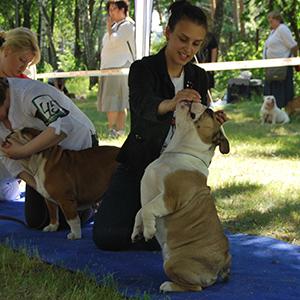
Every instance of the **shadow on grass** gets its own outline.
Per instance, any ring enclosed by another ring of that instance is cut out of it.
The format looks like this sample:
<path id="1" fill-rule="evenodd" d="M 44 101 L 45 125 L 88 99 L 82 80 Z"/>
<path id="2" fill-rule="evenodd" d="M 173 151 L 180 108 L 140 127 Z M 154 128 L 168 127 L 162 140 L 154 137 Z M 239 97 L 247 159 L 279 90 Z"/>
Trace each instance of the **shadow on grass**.
<path id="1" fill-rule="evenodd" d="M 266 229 L 270 228 L 270 233 L 272 230 L 272 224 L 274 224 L 274 228 L 280 228 L 280 224 L 283 224 L 281 233 L 280 238 L 285 240 L 290 241 L 294 239 L 300 240 L 300 226 L 299 217 L 293 217 L 293 213 L 294 214 L 300 211 L 300 203 L 294 203 L 289 203 L 268 209 L 267 211 L 263 212 L 256 210 L 249 210 L 240 214 L 233 219 L 223 222 L 225 227 L 232 232 L 236 232 L 238 227 L 238 232 L 245 232 L 260 233 L 262 229 Z M 286 230 L 283 229 L 288 228 L 288 233 L 285 234 Z M 290 235 L 291 232 L 294 235 Z"/>
<path id="2" fill-rule="evenodd" d="M 221 198 L 220 199 L 224 200 L 224 198 L 229 198 L 235 195 L 239 195 L 249 193 L 254 193 L 263 188 L 263 186 L 258 184 L 254 184 L 249 182 L 242 182 L 238 183 L 235 183 L 225 184 L 224 187 L 216 189 L 212 192 L 217 199 Z"/>

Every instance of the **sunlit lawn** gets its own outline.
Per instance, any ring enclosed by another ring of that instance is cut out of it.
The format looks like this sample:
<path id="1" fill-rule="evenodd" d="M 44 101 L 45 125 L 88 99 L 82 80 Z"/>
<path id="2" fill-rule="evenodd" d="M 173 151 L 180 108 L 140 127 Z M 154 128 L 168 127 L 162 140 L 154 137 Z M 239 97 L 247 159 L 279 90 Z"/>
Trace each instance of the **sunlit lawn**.
<path id="1" fill-rule="evenodd" d="M 232 105 L 228 105 L 224 108 L 230 119 L 224 126 L 231 145 L 231 153 L 223 157 L 217 150 L 210 168 L 209 183 L 215 196 L 218 211 L 224 227 L 232 232 L 238 232 L 269 236 L 300 245 L 300 163 L 299 159 L 300 133 L 300 116 L 292 118 L 292 123 L 285 125 L 261 125 L 259 118 L 260 100 L 257 96 L 256 100 L 240 102 Z M 112 285 L 99 287 L 95 281 L 82 274 L 71 273 L 27 258 L 4 247 L 0 246 L 1 265 L 0 276 L 0 299 L 121 299 Z M 108 139 L 106 129 L 107 125 L 105 115 L 96 111 L 95 98 L 95 92 L 89 95 L 86 100 L 76 102 L 81 109 L 87 114 L 94 123 L 99 134 L 101 144 L 109 144 L 122 145 L 124 138 L 113 140 Z M 151 299 L 146 295 L 141 299 Z M 126 128 L 128 133 L 129 121 Z"/>

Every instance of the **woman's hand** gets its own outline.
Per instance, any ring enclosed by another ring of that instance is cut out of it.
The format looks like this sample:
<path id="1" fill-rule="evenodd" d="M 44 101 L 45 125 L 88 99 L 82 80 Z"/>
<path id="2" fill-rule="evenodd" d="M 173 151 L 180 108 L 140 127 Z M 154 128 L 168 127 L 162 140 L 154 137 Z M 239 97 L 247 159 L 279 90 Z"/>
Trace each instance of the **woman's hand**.
<path id="1" fill-rule="evenodd" d="M 1 146 L 1 151 L 6 154 L 9 158 L 14 159 L 20 159 L 28 157 L 24 148 L 24 145 L 21 144 L 13 140 L 8 139 L 8 141 L 4 142 Z"/>
<path id="2" fill-rule="evenodd" d="M 177 92 L 177 93 L 172 99 L 168 99 L 161 102 L 158 108 L 158 113 L 162 115 L 171 111 L 175 111 L 177 103 L 183 101 L 183 100 L 187 101 L 196 102 L 201 102 L 201 97 L 199 93 L 196 90 L 187 88 Z"/>
<path id="3" fill-rule="evenodd" d="M 229 120 L 229 119 L 226 114 L 223 110 L 219 110 L 215 112 L 217 121 L 221 123 L 221 125 L 227 121 Z"/>

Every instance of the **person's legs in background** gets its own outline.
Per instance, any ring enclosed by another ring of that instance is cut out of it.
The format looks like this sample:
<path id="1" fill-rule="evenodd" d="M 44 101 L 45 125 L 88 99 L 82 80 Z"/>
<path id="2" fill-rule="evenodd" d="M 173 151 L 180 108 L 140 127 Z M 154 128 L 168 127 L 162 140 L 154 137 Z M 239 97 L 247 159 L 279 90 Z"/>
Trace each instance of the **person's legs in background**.
<path id="1" fill-rule="evenodd" d="M 28 185 L 26 185 L 25 194 L 25 220 L 27 224 L 30 228 L 38 229 L 42 229 L 48 225 L 50 220 L 49 217 L 48 209 L 45 202 L 44 197 L 40 194 L 34 189 Z M 78 212 L 82 224 L 86 223 L 92 220 L 94 213 L 94 208 L 89 208 Z M 69 228 L 69 227 L 61 210 L 59 210 L 59 223 L 60 221 L 59 229 L 65 229 Z"/>
<path id="2" fill-rule="evenodd" d="M 115 138 L 121 136 L 125 134 L 125 127 L 127 114 L 127 110 L 125 108 L 123 111 L 109 112 L 107 112 L 108 126 L 109 135 L 111 138 Z"/>

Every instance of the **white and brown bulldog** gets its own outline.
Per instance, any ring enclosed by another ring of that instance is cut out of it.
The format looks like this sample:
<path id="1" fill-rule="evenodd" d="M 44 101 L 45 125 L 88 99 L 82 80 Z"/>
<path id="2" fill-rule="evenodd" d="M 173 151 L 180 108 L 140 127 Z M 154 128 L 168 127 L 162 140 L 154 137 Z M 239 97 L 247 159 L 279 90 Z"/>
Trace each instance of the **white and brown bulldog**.
<path id="1" fill-rule="evenodd" d="M 147 167 L 141 182 L 141 203 L 142 207 L 136 216 L 132 237 L 134 242 L 142 233 L 147 241 L 155 235 L 161 246 L 163 254 L 165 272 L 171 281 L 167 281 L 161 284 L 160 290 L 165 292 L 174 291 L 200 291 L 204 288 L 215 283 L 219 279 L 227 279 L 230 271 L 231 259 L 228 240 L 225 235 L 216 210 L 214 201 L 210 189 L 207 185 L 208 168 L 217 145 L 223 154 L 229 152 L 229 144 L 218 121 L 214 112 L 199 103 L 192 103 L 180 102 L 176 108 L 176 131 L 170 143 L 160 157 Z"/>
<path id="2" fill-rule="evenodd" d="M 275 97 L 272 95 L 266 95 L 268 96 L 264 96 L 264 100 L 260 110 L 261 119 L 263 124 L 269 123 L 274 124 L 279 123 L 284 124 L 289 122 L 290 120 L 288 114 L 277 106 Z"/>
<path id="3" fill-rule="evenodd" d="M 45 199 L 49 213 L 50 219 L 50 224 L 43 229 L 43 231 L 56 231 L 59 225 L 58 212 L 58 206 L 60 207 L 72 231 L 67 236 L 68 239 L 80 239 L 82 235 L 80 219 L 77 212 L 79 210 L 94 206 L 100 201 L 100 197 L 105 191 L 110 181 L 112 175 L 117 165 L 116 158 L 119 151 L 119 147 L 109 146 L 99 146 L 78 151 L 68 150 L 64 149 L 59 146 L 55 146 L 33 155 L 28 158 L 19 160 L 27 172 L 34 177 L 36 184 L 36 189 Z M 26 128 L 9 134 L 8 141 L 12 139 L 22 144 L 25 144 L 38 135 L 41 131 L 31 128 Z"/>

